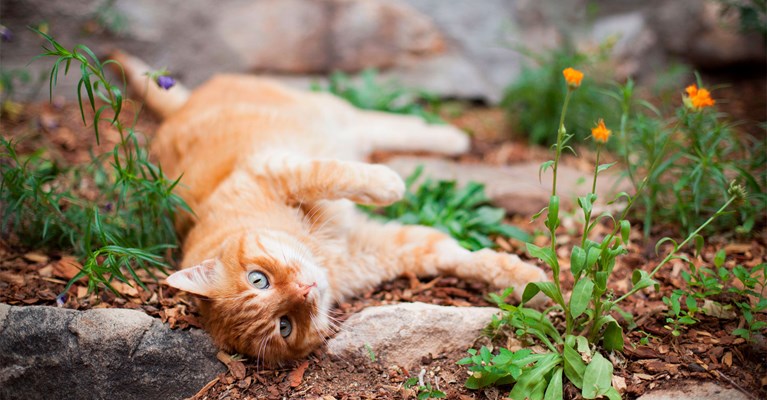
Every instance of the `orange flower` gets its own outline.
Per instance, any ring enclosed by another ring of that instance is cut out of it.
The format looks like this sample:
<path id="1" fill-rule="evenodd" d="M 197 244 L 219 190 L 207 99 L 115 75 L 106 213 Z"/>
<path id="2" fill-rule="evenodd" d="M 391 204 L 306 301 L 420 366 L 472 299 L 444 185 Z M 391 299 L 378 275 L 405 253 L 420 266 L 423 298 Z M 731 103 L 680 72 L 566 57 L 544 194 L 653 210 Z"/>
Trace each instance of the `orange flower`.
<path id="1" fill-rule="evenodd" d="M 570 88 L 576 88 L 580 86 L 583 77 L 583 73 L 575 69 L 569 67 L 563 70 L 563 74 L 567 83 Z"/>
<path id="2" fill-rule="evenodd" d="M 603 143 L 607 142 L 612 132 L 606 128 L 604 121 L 600 118 L 596 127 L 591 129 L 592 135 L 597 142 Z"/>
<path id="3" fill-rule="evenodd" d="M 713 106 L 716 102 L 710 97 L 710 93 L 707 89 L 701 88 L 699 89 L 694 83 L 686 88 L 687 97 L 685 98 L 685 102 L 691 109 L 698 110 L 707 107 Z"/>

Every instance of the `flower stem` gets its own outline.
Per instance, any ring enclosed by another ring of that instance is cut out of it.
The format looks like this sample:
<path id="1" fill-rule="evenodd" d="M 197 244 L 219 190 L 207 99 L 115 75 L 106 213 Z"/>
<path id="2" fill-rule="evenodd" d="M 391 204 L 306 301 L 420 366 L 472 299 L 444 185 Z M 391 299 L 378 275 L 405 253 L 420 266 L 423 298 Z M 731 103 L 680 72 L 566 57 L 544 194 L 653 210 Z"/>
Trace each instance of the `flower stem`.
<path id="1" fill-rule="evenodd" d="M 553 168 L 553 173 L 552 196 L 556 196 L 557 179 L 557 175 L 558 165 L 561 153 L 561 148 L 565 132 L 564 121 L 568 106 L 572 91 L 573 90 L 568 87 L 562 111 L 560 116 L 560 120 L 557 135 L 557 142 L 556 146 L 555 157 Z"/>
<path id="2" fill-rule="evenodd" d="M 725 204 L 693 232 L 689 234 L 683 242 L 677 246 L 660 262 L 656 266 L 647 277 L 652 278 L 660 269 L 664 265 L 675 255 L 677 251 L 686 245 L 701 231 L 723 213 L 726 208 L 737 198 L 731 197 Z M 616 304 L 633 294 L 638 290 L 636 289 L 632 289 L 611 303 Z"/>

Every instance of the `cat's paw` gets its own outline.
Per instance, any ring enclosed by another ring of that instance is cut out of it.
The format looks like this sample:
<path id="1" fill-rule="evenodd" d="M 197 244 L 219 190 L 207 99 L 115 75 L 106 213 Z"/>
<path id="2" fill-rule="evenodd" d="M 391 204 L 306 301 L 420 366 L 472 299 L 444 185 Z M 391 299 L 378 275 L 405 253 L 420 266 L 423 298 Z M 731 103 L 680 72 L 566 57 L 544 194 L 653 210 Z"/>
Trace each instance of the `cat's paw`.
<path id="1" fill-rule="evenodd" d="M 400 200 L 404 195 L 406 189 L 404 181 L 398 174 L 388 167 L 381 165 L 366 165 L 363 175 L 365 182 L 363 190 L 350 197 L 352 201 L 362 204 L 367 204 L 385 206 Z"/>
<path id="2" fill-rule="evenodd" d="M 432 152 L 440 153 L 448 155 L 455 155 L 467 152 L 470 148 L 470 140 L 468 135 L 462 131 L 450 125 L 434 125 L 429 128 L 438 136 L 438 140 L 434 140 L 428 148 Z"/>
<path id="3" fill-rule="evenodd" d="M 513 254 L 501 253 L 495 253 L 494 263 L 497 268 L 493 277 L 493 284 L 499 288 L 513 287 L 512 297 L 517 301 L 521 301 L 522 295 L 527 284 L 534 282 L 548 282 L 549 280 L 545 272 L 540 268 L 535 265 L 522 261 L 519 257 Z M 535 307 L 542 305 L 545 302 L 546 298 L 541 292 L 536 295 L 525 304 Z"/>

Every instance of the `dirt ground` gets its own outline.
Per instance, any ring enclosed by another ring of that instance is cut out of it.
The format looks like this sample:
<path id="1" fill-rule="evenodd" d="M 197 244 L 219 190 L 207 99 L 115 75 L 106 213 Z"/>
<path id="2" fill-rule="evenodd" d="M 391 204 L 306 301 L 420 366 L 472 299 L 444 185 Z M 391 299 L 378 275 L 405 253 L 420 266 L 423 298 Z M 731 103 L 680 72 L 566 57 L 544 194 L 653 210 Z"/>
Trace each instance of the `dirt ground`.
<path id="1" fill-rule="evenodd" d="M 637 317 L 637 328 L 627 334 L 625 352 L 611 355 L 619 383 L 625 384 L 625 398 L 634 398 L 650 389 L 669 386 L 683 380 L 715 381 L 723 386 L 735 388 L 753 398 L 767 398 L 767 347 L 763 335 L 754 345 L 730 334 L 735 327 L 742 326 L 742 319 L 720 319 L 701 315 L 701 321 L 675 338 L 663 327 L 666 308 L 660 297 L 685 285 L 680 273 L 685 266 L 681 262 L 670 264 L 659 273 L 660 292 L 646 291 L 629 298 L 622 307 Z M 229 369 L 200 390 L 196 399 L 251 398 L 394 399 L 415 398 L 415 393 L 403 385 L 405 380 L 421 373 L 387 363 L 384 356 L 366 363 L 330 357 L 320 348 L 305 360 L 279 367 L 262 367 L 252 360 L 233 359 L 222 352 L 219 357 Z M 56 296 L 62 292 L 66 283 L 77 271 L 78 262 L 68 254 L 50 250 L 20 247 L 11 232 L 0 240 L 0 302 L 15 305 L 56 305 Z M 6 138 L 25 139 L 20 148 L 25 153 L 44 146 L 54 159 L 69 163 L 89 161 L 88 149 L 94 144 L 92 130 L 82 124 L 76 104 L 55 100 L 52 104 L 30 104 L 13 120 L 4 117 L 0 124 L 0 131 Z M 148 290 L 117 284 L 121 297 L 108 292 L 90 295 L 80 281 L 70 288 L 64 307 L 75 309 L 114 307 L 140 309 L 178 329 L 201 326 L 194 298 L 160 283 L 148 283 Z M 421 280 L 403 277 L 383 284 L 369 292 L 338 305 L 334 315 L 341 320 L 367 306 L 413 301 L 456 306 L 490 305 L 484 298 L 490 289 L 483 284 L 444 277 Z M 483 162 L 505 164 L 527 160 L 546 160 L 548 150 L 528 147 L 525 143 L 503 141 L 498 135 L 504 124 L 503 111 L 496 109 L 471 109 L 451 121 L 474 132 L 473 152 L 458 159 L 463 162 Z M 468 372 L 455 362 L 467 355 L 463 352 L 424 356 L 421 367 L 427 379 L 453 399 L 497 399 L 508 393 L 508 387 L 473 391 L 462 387 Z M 717 250 L 726 249 L 728 269 L 737 264 L 751 267 L 767 259 L 767 234 L 763 228 L 756 238 L 745 240 L 724 235 L 710 237 L 697 264 L 710 265 Z M 629 289 L 632 270 L 640 268 L 649 271 L 661 257 L 656 256 L 653 247 L 655 240 L 644 242 L 639 231 L 633 232 L 630 253 L 619 259 L 611 286 L 618 295 Z M 151 134 L 159 122 L 145 111 L 136 130 Z M 523 254 L 523 243 L 498 239 L 501 249 Z M 117 136 L 104 127 L 102 144 L 96 151 L 111 149 Z M 763 117 L 758 105 L 746 104 L 740 114 L 759 120 Z M 509 221 L 531 232 L 537 228 L 520 216 Z M 676 234 L 670 227 L 658 226 L 653 238 Z M 479 338 L 476 344 L 493 344 L 489 338 Z M 565 231 L 562 243 L 575 242 Z M 562 286 L 569 291 L 573 281 L 565 281 Z M 565 162 L 578 166 L 582 163 L 571 158 Z M 648 338 L 648 345 L 639 345 L 641 338 Z M 574 399 L 574 387 L 565 390 Z M 387 154 L 377 154 L 376 159 L 385 159 Z M 569 251 L 559 257 L 568 258 Z"/>

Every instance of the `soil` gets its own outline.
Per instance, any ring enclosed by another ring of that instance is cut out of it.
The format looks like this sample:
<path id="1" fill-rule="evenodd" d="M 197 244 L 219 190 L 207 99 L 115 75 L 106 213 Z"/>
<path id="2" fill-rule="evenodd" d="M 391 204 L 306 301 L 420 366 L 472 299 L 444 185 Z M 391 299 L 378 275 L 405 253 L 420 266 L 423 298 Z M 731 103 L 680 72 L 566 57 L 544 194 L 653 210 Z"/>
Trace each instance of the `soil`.
<path id="1" fill-rule="evenodd" d="M 736 327 L 744 325 L 742 319 L 715 318 L 700 314 L 701 321 L 675 337 L 665 327 L 665 306 L 660 299 L 676 288 L 685 287 L 680 272 L 687 266 L 675 261 L 658 273 L 661 290 L 640 292 L 623 303 L 624 310 L 636 316 L 637 327 L 627 334 L 624 353 L 611 354 L 618 385 L 625 384 L 625 398 L 634 398 L 653 388 L 671 386 L 683 380 L 704 380 L 735 388 L 753 398 L 767 398 L 767 347 L 763 335 L 753 344 L 730 334 Z M 419 375 L 420 370 L 408 370 L 379 358 L 363 364 L 329 356 L 320 348 L 304 360 L 278 367 L 265 368 L 252 360 L 240 360 L 220 352 L 219 357 L 228 367 L 228 371 L 215 378 L 196 395 L 196 399 L 251 398 L 393 399 L 414 398 L 418 394 L 404 386 L 405 379 Z M 79 262 L 65 252 L 21 247 L 12 233 L 7 233 L 0 242 L 0 302 L 15 305 L 57 305 L 57 296 L 78 270 Z M 51 104 L 28 104 L 12 121 L 7 114 L 0 122 L 0 131 L 6 138 L 25 139 L 18 148 L 23 153 L 42 147 L 55 159 L 69 164 L 90 160 L 89 151 L 95 144 L 91 128 L 83 126 L 77 105 L 56 100 Z M 147 288 L 119 284 L 115 286 L 122 296 L 103 291 L 99 294 L 89 294 L 83 282 L 76 282 L 69 290 L 61 306 L 74 309 L 113 307 L 140 309 L 177 329 L 200 327 L 198 310 L 192 297 L 167 286 L 163 282 L 147 284 Z M 384 283 L 375 289 L 338 305 L 335 316 L 342 320 L 364 307 L 410 301 L 457 306 L 490 306 L 484 296 L 491 290 L 484 284 L 440 276 L 421 280 L 405 277 Z M 503 112 L 497 109 L 469 109 L 453 119 L 456 124 L 475 133 L 472 153 L 458 158 L 462 162 L 480 162 L 506 164 L 523 160 L 546 160 L 547 149 L 530 148 L 524 143 L 511 142 L 498 135 L 504 123 Z M 463 387 L 468 371 L 455 362 L 467 355 L 461 351 L 424 357 L 421 366 L 425 380 L 446 393 L 450 399 L 497 399 L 508 393 L 508 387 L 473 391 Z M 767 259 L 767 235 L 763 229 L 755 239 L 742 240 L 717 236 L 709 238 L 700 258 L 687 254 L 697 265 L 711 265 L 715 252 L 724 248 L 728 255 L 727 268 L 740 264 L 751 267 Z M 663 257 L 654 255 L 653 240 L 645 241 L 636 230 L 628 254 L 619 259 L 611 286 L 618 295 L 629 289 L 632 270 L 641 268 L 648 271 Z M 138 132 L 154 132 L 159 121 L 144 111 L 137 127 Z M 101 145 L 93 151 L 110 150 L 116 142 L 116 133 L 104 126 Z M 499 248 L 523 254 L 523 244 L 498 238 Z M 520 216 L 509 221 L 531 232 L 541 227 Z M 652 238 L 676 234 L 671 227 L 658 226 Z M 576 239 L 563 228 L 562 244 L 574 243 Z M 477 345 L 499 345 L 487 338 L 478 338 Z M 576 159 L 565 159 L 576 167 L 585 163 Z M 561 285 L 569 291 L 573 282 L 566 279 Z M 575 392 L 571 386 L 566 393 L 572 398 Z M 377 154 L 376 159 L 385 159 L 388 154 Z M 569 249 L 559 257 L 569 259 Z M 755 317 L 764 321 L 767 316 L 760 314 Z"/>

